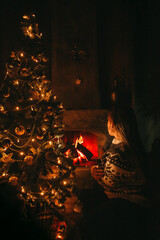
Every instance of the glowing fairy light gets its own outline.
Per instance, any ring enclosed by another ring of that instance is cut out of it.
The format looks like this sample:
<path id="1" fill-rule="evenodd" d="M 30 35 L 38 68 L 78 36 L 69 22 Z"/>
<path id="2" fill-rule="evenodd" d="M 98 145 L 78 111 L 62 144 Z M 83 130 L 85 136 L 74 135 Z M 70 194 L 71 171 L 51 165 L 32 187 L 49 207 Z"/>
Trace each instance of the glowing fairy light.
<path id="1" fill-rule="evenodd" d="M 14 83 L 15 85 L 19 85 L 19 81 L 17 80 L 15 80 Z"/>
<path id="2" fill-rule="evenodd" d="M 65 179 L 63 182 L 64 187 L 65 186 L 67 185 L 67 181 Z"/>
<path id="3" fill-rule="evenodd" d="M 21 192 L 24 193 L 25 191 L 25 189 L 22 185 L 21 190 Z"/>
<path id="4" fill-rule="evenodd" d="M 63 240 L 64 238 L 59 232 L 56 237 L 56 240 Z"/>
<path id="5" fill-rule="evenodd" d="M 51 194 L 55 194 L 55 190 L 53 189 L 52 188 Z"/>
<path id="6" fill-rule="evenodd" d="M 25 16 L 24 14 L 23 19 L 25 19 L 29 20 L 29 18 L 26 14 Z"/>
<path id="7" fill-rule="evenodd" d="M 31 141 L 34 142 L 35 142 L 35 139 L 33 137 Z"/>
<path id="8" fill-rule="evenodd" d="M 58 156 L 57 161 L 58 162 L 56 163 L 61 164 L 61 160 Z"/>
<path id="9" fill-rule="evenodd" d="M 23 156 L 24 154 L 24 152 L 20 152 L 20 155 Z"/>
<path id="10" fill-rule="evenodd" d="M 40 194 L 42 197 L 44 195 L 44 191 L 43 190 Z"/>
<path id="11" fill-rule="evenodd" d="M 18 112 L 20 108 L 18 106 L 15 108 Z"/>

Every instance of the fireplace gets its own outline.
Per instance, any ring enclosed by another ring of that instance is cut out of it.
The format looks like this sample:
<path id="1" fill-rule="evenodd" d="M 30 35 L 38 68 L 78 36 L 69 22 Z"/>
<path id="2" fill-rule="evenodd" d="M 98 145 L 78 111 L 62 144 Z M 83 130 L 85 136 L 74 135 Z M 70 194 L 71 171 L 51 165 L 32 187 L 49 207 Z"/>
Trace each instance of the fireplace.
<path id="1" fill-rule="evenodd" d="M 64 138 L 72 144 L 73 143 L 75 144 L 76 139 L 79 139 L 80 135 L 83 137 L 83 141 L 82 145 L 83 145 L 94 155 L 88 160 L 80 162 L 80 164 L 76 164 L 75 173 L 77 184 L 80 190 L 94 188 L 94 183 L 93 178 L 90 171 L 92 165 L 96 164 L 97 159 L 101 158 L 103 151 L 103 147 L 110 142 L 110 138 L 107 131 L 107 120 L 108 110 L 68 110 L 64 112 L 63 119 L 65 134 Z"/>
<path id="2" fill-rule="evenodd" d="M 106 126 L 107 122 L 107 117 L 108 111 L 106 110 L 69 110 L 64 112 L 63 123 L 65 124 L 65 128 L 64 141 L 68 144 L 70 144 L 75 147 L 75 158 L 74 159 L 75 163 L 85 164 L 89 161 L 94 161 L 100 158 L 102 154 L 103 150 L 103 148 L 107 140 L 108 135 Z M 82 149 L 82 151 L 84 146 L 84 152 L 78 151 L 80 147 L 81 151 L 81 146 L 79 145 L 78 144 L 79 148 L 76 149 L 77 143 L 82 145 Z M 90 152 L 91 154 L 88 153 Z"/>

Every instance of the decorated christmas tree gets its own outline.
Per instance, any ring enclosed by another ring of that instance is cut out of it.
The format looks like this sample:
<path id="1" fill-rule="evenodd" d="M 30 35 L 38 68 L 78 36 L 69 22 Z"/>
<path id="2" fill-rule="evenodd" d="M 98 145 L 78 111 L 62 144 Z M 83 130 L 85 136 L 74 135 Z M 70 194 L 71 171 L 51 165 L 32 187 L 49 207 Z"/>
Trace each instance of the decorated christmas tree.
<path id="1" fill-rule="evenodd" d="M 18 191 L 18 197 L 23 200 L 28 209 L 33 209 L 34 214 L 41 214 L 50 211 L 54 214 L 61 212 L 65 207 L 66 198 L 70 197 L 74 190 L 74 170 L 72 157 L 66 156 L 64 152 L 65 146 L 63 139 L 63 125 L 62 118 L 64 109 L 62 103 L 58 101 L 55 94 L 51 89 L 51 83 L 47 77 L 47 64 L 48 60 L 44 52 L 43 37 L 39 30 L 37 21 L 33 13 L 28 15 L 24 15 L 21 21 L 21 28 L 22 36 L 21 41 L 22 45 L 19 49 L 13 50 L 6 65 L 6 75 L 0 90 L 0 178 L 5 180 L 16 187 Z M 66 227 L 63 223 L 58 239 L 63 239 L 63 233 Z"/>

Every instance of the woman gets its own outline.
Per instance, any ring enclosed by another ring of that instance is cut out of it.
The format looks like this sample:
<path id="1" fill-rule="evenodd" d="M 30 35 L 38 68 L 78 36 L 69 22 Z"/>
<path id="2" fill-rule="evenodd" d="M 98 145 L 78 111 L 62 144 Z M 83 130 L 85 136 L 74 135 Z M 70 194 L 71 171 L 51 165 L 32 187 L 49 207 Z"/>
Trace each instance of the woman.
<path id="1" fill-rule="evenodd" d="M 98 183 L 102 185 L 106 194 L 109 199 L 114 198 L 119 198 L 126 199 L 130 201 L 144 206 L 148 204 L 147 199 L 145 195 L 146 191 L 146 181 L 144 175 L 143 167 L 144 163 L 145 153 L 139 137 L 136 121 L 134 113 L 130 108 L 115 107 L 108 115 L 108 121 L 107 126 L 109 135 L 114 137 L 111 145 L 109 149 L 105 152 L 101 160 L 101 166 L 95 166 L 91 168 L 91 173 L 94 178 Z"/>

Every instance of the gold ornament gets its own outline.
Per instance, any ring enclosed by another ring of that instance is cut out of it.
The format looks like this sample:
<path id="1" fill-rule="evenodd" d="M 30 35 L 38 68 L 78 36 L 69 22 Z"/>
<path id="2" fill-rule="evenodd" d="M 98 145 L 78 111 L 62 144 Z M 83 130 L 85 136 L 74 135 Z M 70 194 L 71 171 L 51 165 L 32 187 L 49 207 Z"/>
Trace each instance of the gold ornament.
<path id="1" fill-rule="evenodd" d="M 33 154 L 33 155 L 37 154 L 37 152 L 35 148 L 31 147 L 30 150 Z"/>
<path id="2" fill-rule="evenodd" d="M 48 62 L 48 58 L 44 56 L 42 59 L 43 62 Z"/>
<path id="3" fill-rule="evenodd" d="M 4 108 L 3 105 L 0 105 L 0 112 L 4 112 Z"/>
<path id="4" fill-rule="evenodd" d="M 46 117 L 42 119 L 44 120 L 42 121 L 48 122 L 49 120 L 50 119 Z"/>
<path id="5" fill-rule="evenodd" d="M 8 91 L 2 95 L 6 98 L 10 97 L 10 92 Z"/>
<path id="6" fill-rule="evenodd" d="M 58 166 L 54 165 L 52 166 L 51 167 L 51 173 L 50 173 L 47 175 L 49 179 L 58 179 L 60 175 L 60 172 Z"/>
<path id="7" fill-rule="evenodd" d="M 33 163 L 33 156 L 28 156 L 30 155 L 26 156 L 24 159 L 24 162 L 28 165 L 32 165 Z"/>
<path id="8" fill-rule="evenodd" d="M 22 68 L 24 69 L 21 69 L 20 74 L 22 77 L 28 77 L 30 75 L 30 71 L 26 68 Z"/>
<path id="9" fill-rule="evenodd" d="M 7 138 L 3 140 L 2 145 L 4 148 L 7 148 L 11 146 L 11 140 Z"/>
<path id="10" fill-rule="evenodd" d="M 17 185 L 18 181 L 18 178 L 15 176 L 13 176 L 9 178 L 9 182 L 13 185 Z"/>
<path id="11" fill-rule="evenodd" d="M 1 157 L 0 162 L 6 163 L 13 162 L 15 161 L 12 159 L 12 157 L 13 153 L 8 154 L 8 155 L 4 153 L 2 153 L 2 159 Z"/>
<path id="12" fill-rule="evenodd" d="M 24 126 L 21 125 L 21 126 L 15 128 L 15 132 L 17 135 L 21 135 L 25 134 L 26 131 L 25 130 Z"/>
<path id="13" fill-rule="evenodd" d="M 35 137 L 39 140 L 41 140 L 45 137 L 42 135 L 38 135 Z"/>

